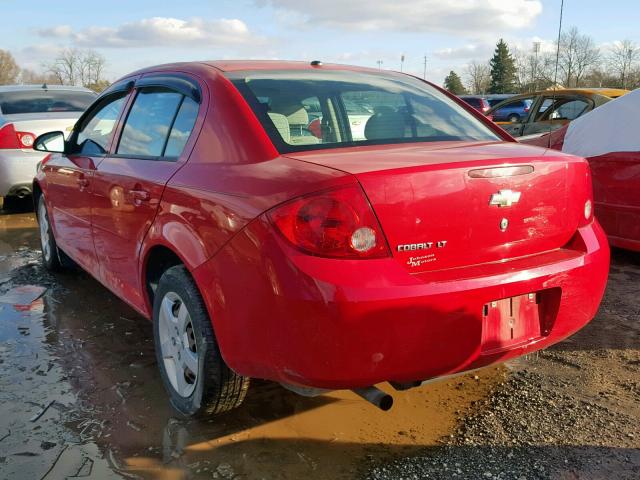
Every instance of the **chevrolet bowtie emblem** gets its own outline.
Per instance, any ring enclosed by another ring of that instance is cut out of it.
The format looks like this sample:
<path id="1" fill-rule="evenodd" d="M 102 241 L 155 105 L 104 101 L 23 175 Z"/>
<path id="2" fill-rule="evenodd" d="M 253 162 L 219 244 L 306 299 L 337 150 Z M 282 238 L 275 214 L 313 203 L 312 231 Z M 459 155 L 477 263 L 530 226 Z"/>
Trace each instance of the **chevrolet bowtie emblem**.
<path id="1" fill-rule="evenodd" d="M 506 190 L 501 190 L 497 193 L 492 194 L 490 200 L 489 205 L 496 205 L 499 207 L 509 207 L 518 202 L 522 193 L 508 189 Z"/>

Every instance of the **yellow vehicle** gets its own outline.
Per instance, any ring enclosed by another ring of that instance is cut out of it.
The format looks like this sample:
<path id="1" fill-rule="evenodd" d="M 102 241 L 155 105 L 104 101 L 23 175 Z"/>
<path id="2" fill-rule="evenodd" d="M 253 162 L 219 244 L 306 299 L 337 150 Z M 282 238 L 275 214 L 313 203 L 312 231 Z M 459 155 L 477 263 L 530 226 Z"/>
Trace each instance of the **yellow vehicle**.
<path id="1" fill-rule="evenodd" d="M 628 93 L 628 90 L 608 88 L 577 88 L 567 89 L 559 88 L 512 96 L 493 106 L 485 115 L 493 117 L 493 120 L 514 137 L 530 135 L 552 131 L 560 128 L 576 118 L 613 99 Z M 526 105 L 526 108 L 518 110 L 520 105 Z"/>

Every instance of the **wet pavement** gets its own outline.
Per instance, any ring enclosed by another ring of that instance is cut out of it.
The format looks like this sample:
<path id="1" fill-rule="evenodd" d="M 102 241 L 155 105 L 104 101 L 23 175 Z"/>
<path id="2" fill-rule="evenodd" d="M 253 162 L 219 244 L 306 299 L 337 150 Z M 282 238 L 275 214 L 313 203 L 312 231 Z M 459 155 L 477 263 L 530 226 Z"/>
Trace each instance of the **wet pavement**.
<path id="1" fill-rule="evenodd" d="M 0 478 L 58 479 L 67 477 L 193 479 L 227 478 L 258 479 L 352 479 L 364 475 L 371 466 L 384 459 L 410 455 L 436 444 L 455 429 L 458 417 L 506 377 L 506 368 L 497 367 L 393 395 L 396 402 L 391 412 L 381 412 L 350 392 L 335 392 L 315 398 L 300 397 L 271 382 L 254 381 L 243 406 L 234 412 L 205 420 L 184 420 L 170 408 L 158 374 L 154 355 L 151 325 L 81 270 L 52 276 L 41 267 L 34 213 L 0 214 Z"/>

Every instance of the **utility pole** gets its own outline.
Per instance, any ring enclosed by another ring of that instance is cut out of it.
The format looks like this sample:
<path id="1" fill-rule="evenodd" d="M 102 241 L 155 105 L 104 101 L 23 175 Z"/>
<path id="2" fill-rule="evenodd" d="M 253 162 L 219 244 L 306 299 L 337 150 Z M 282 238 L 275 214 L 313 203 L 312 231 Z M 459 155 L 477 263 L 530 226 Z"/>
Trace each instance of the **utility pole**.
<path id="1" fill-rule="evenodd" d="M 427 62 L 427 57 L 425 54 L 424 59 L 424 64 L 423 75 L 423 79 L 426 80 Z"/>
<path id="2" fill-rule="evenodd" d="M 405 59 L 405 55 L 403 54 L 401 54 L 400 61 L 400 72 L 403 72 L 403 66 Z"/>
<path id="3" fill-rule="evenodd" d="M 381 60 L 377 60 L 376 62 L 378 66 L 378 69 L 381 70 L 381 66 L 383 63 L 383 61 Z"/>
<path id="4" fill-rule="evenodd" d="M 533 71 L 533 91 L 537 91 L 537 86 L 538 64 L 538 57 L 540 50 L 541 46 L 541 42 L 537 41 L 533 43 L 533 49 L 535 57 L 535 61 Z"/>

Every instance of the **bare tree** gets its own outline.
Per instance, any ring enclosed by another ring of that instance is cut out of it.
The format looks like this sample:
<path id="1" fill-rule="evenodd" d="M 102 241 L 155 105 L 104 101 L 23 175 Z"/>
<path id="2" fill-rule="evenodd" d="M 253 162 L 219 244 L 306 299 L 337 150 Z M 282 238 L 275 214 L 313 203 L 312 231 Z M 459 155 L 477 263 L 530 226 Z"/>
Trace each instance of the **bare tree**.
<path id="1" fill-rule="evenodd" d="M 0 84 L 11 84 L 16 83 L 16 81 L 20 72 L 20 69 L 11 53 L 7 51 L 0 49 Z"/>
<path id="2" fill-rule="evenodd" d="M 611 48 L 607 58 L 609 67 L 619 77 L 621 88 L 627 88 L 630 79 L 629 78 L 632 72 L 637 65 L 638 61 L 640 58 L 640 47 L 630 40 L 626 39 L 615 43 Z"/>
<path id="3" fill-rule="evenodd" d="M 488 91 L 490 83 L 490 66 L 486 63 L 481 63 L 473 61 L 465 68 L 465 76 L 469 90 L 475 94 L 484 94 Z"/>
<path id="4" fill-rule="evenodd" d="M 81 58 L 81 68 L 80 72 L 81 78 L 81 83 L 85 86 L 93 84 L 96 84 L 102 80 L 102 77 L 106 63 L 105 58 L 100 54 L 92 50 L 83 51 Z"/>
<path id="5" fill-rule="evenodd" d="M 25 84 L 60 84 L 58 78 L 50 73 L 38 72 L 28 69 L 22 69 L 20 76 L 20 83 Z"/>
<path id="6" fill-rule="evenodd" d="M 104 84 L 104 80 L 102 77 L 106 64 L 105 58 L 100 54 L 92 50 L 80 50 L 73 48 L 69 48 L 64 50 L 53 62 L 45 66 L 48 72 L 54 76 L 61 84 L 89 86 L 93 85 Z"/>
<path id="7" fill-rule="evenodd" d="M 590 36 L 581 34 L 575 26 L 560 36 L 558 69 L 562 74 L 563 78 L 562 82 L 565 87 L 580 86 L 583 77 L 597 64 L 600 59 L 600 52 L 593 40 Z"/>

